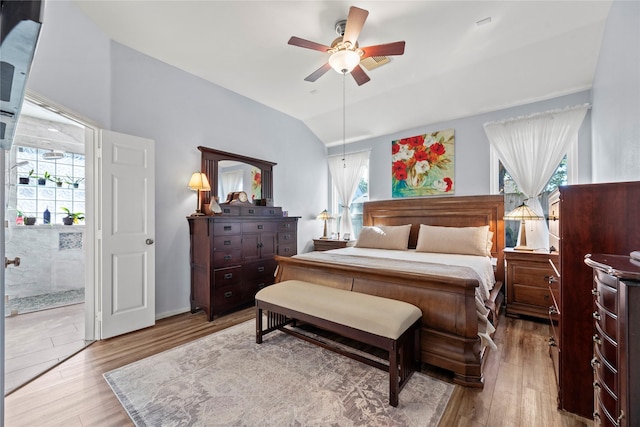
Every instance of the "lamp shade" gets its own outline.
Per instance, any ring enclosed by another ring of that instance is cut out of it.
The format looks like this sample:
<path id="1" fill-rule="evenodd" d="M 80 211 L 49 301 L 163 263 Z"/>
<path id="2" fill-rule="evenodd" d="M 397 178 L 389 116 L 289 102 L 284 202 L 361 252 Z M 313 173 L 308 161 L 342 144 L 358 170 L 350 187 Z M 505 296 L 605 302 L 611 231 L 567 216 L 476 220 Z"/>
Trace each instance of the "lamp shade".
<path id="1" fill-rule="evenodd" d="M 339 50 L 331 55 L 328 61 L 332 68 L 339 73 L 344 74 L 351 72 L 360 62 L 360 55 L 352 50 Z"/>
<path id="2" fill-rule="evenodd" d="M 514 220 L 518 221 L 543 219 L 543 217 L 539 215 L 530 208 L 523 202 L 523 203 L 513 210 L 502 217 L 507 220 Z"/>
<path id="3" fill-rule="evenodd" d="M 211 189 L 209 182 L 205 174 L 200 172 L 195 172 L 197 173 L 193 173 L 189 182 L 188 186 L 191 190 L 200 191 L 210 191 Z"/>
<path id="4" fill-rule="evenodd" d="M 317 217 L 318 220 L 328 220 L 333 219 L 333 217 L 326 209 L 322 211 Z"/>

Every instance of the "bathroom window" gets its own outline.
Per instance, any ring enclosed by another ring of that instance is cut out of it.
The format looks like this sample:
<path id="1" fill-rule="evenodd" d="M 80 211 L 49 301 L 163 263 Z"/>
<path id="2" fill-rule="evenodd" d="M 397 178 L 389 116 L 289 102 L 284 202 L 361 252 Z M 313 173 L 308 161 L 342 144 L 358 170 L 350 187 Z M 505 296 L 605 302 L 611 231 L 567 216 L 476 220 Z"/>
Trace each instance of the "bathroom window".
<path id="1" fill-rule="evenodd" d="M 18 212 L 22 212 L 24 216 L 36 217 L 36 224 L 44 224 L 44 212 L 48 209 L 50 213 L 50 223 L 55 224 L 62 224 L 62 217 L 67 216 L 62 207 L 66 208 L 73 212 L 85 212 L 85 156 L 82 154 L 22 146 L 15 146 L 15 158 L 16 164 L 21 165 L 16 172 L 15 184 L 16 192 L 16 217 Z M 20 178 L 29 176 L 30 171 L 33 171 L 27 184 L 20 184 Z"/>

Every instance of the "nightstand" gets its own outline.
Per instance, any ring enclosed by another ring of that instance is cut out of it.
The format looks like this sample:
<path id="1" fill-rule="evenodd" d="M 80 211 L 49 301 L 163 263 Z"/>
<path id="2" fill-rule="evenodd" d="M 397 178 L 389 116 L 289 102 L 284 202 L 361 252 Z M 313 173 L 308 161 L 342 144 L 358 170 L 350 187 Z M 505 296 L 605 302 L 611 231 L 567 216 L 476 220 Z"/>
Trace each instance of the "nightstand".
<path id="1" fill-rule="evenodd" d="M 332 239 L 313 239 L 314 243 L 314 247 L 315 251 L 324 251 L 334 249 L 344 248 L 348 246 L 353 246 L 355 243 L 355 241 L 342 240 Z"/>
<path id="2" fill-rule="evenodd" d="M 558 253 L 533 252 L 529 251 L 517 251 L 510 248 L 504 250 L 506 269 L 506 279 L 507 289 L 506 314 L 513 317 L 524 315 L 532 316 L 544 319 L 549 319 L 550 308 L 553 304 L 554 293 L 559 293 L 558 284 L 554 279 L 555 274 L 550 261 L 558 264 Z"/>

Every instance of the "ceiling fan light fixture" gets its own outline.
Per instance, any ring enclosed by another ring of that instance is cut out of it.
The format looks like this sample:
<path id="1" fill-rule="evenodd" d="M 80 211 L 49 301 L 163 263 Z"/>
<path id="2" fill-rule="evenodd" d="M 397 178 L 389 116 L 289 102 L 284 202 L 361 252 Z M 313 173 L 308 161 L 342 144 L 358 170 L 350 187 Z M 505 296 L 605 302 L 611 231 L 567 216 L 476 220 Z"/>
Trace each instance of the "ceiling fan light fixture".
<path id="1" fill-rule="evenodd" d="M 359 64 L 360 60 L 360 55 L 352 50 L 339 50 L 331 55 L 329 59 L 329 63 L 332 68 L 337 72 L 341 74 L 349 73 Z"/>

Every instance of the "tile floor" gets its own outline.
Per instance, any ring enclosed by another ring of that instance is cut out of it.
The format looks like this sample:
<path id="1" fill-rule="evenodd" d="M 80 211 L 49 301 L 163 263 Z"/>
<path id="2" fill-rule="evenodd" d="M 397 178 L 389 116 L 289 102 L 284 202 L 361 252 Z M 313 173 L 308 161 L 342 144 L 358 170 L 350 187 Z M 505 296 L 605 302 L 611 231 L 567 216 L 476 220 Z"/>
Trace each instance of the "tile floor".
<path id="1" fill-rule="evenodd" d="M 5 394 L 16 389 L 85 347 L 90 343 L 84 341 L 84 303 L 61 307 L 7 317 L 5 319 Z"/>

